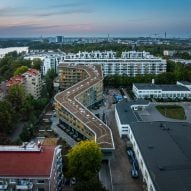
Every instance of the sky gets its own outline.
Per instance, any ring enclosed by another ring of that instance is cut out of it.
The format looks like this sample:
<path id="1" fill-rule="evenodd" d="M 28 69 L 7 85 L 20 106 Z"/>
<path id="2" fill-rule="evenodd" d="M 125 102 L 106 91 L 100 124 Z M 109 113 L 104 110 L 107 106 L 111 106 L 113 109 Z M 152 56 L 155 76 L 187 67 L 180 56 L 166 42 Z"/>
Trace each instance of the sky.
<path id="1" fill-rule="evenodd" d="M 83 37 L 87 36 L 94 37 L 106 37 L 108 34 L 112 37 L 136 37 L 140 36 L 151 37 L 157 36 L 163 38 L 166 31 L 168 37 L 191 37 L 191 0 L 0 0 L 0 37 L 38 37 L 42 36 L 44 37 L 60 35 L 68 37 Z"/>

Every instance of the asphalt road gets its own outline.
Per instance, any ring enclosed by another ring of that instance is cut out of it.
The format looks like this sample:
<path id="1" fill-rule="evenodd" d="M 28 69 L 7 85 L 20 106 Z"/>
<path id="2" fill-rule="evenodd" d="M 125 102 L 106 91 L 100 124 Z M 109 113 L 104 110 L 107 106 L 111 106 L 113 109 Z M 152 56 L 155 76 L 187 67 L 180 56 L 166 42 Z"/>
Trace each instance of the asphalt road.
<path id="1" fill-rule="evenodd" d="M 127 156 L 127 154 L 125 148 L 125 144 L 124 142 L 119 136 L 118 130 L 116 124 L 114 115 L 114 111 L 110 113 L 108 113 L 108 124 L 111 129 L 112 129 L 115 145 L 116 148 L 114 152 L 114 155 L 110 162 L 111 172 L 112 179 L 113 191 L 143 191 L 142 183 L 141 178 L 137 179 L 134 179 L 132 178 L 130 173 L 131 169 L 131 165 Z"/>

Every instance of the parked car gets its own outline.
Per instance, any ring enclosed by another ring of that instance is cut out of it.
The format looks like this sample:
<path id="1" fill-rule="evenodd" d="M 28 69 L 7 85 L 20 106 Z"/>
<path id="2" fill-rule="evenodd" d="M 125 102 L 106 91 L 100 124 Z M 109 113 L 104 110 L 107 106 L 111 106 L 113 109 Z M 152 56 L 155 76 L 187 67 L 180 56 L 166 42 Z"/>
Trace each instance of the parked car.
<path id="1" fill-rule="evenodd" d="M 75 185 L 76 183 L 76 179 L 77 178 L 73 177 L 70 179 L 70 183 L 71 185 Z"/>
<path id="2" fill-rule="evenodd" d="M 134 159 L 134 153 L 132 149 L 127 149 L 127 154 L 130 161 L 132 163 Z"/>
<path id="3" fill-rule="evenodd" d="M 133 161 L 132 166 L 131 172 L 131 176 L 134 178 L 138 178 L 139 176 L 138 170 L 135 165 L 135 161 Z"/>

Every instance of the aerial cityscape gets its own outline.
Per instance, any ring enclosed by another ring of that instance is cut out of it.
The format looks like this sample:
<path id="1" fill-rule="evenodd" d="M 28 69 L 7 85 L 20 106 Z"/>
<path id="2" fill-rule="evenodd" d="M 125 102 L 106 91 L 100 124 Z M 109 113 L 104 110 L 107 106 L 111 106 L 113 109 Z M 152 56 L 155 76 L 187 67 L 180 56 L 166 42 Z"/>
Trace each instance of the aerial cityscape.
<path id="1" fill-rule="evenodd" d="M 0 9 L 0 174 L 0 190 L 5 191 L 132 191 L 191 191 L 191 185 L 191 135 L 191 1 L 187 0 L 152 1 L 146 0 L 131 1 L 127 0 L 85 0 L 32 0 L 1 0 Z"/>

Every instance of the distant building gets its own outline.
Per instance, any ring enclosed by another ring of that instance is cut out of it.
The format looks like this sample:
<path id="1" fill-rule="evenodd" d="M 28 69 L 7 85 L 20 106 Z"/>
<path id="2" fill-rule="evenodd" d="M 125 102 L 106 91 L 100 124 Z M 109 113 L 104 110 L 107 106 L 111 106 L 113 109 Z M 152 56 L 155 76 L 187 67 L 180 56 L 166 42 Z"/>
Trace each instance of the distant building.
<path id="1" fill-rule="evenodd" d="M 64 39 L 64 36 L 56 36 L 56 43 L 63 43 Z"/>
<path id="2" fill-rule="evenodd" d="M 0 58 L 2 58 L 7 54 L 11 52 L 17 51 L 15 52 L 19 53 L 23 53 L 22 52 L 28 53 L 28 47 L 10 47 L 8 48 L 0 48 Z"/>
<path id="3" fill-rule="evenodd" d="M 60 146 L 41 146 L 40 143 L 38 145 L 34 143 L 26 143 L 21 146 L 0 146 L 0 190 L 23 190 L 46 191 L 54 191 L 52 190 L 62 191 L 63 184 L 62 163 L 61 149 Z"/>
<path id="4" fill-rule="evenodd" d="M 62 55 L 48 55 L 46 56 L 45 57 L 43 61 L 42 70 L 43 77 L 45 75 L 47 75 L 45 74 L 49 71 L 47 70 L 53 69 L 57 74 L 57 68 L 60 62 L 61 60 L 62 62 Z"/>
<path id="5" fill-rule="evenodd" d="M 170 59 L 173 61 L 177 63 L 181 63 L 187 65 L 187 64 L 191 64 L 191 60 L 179 59 Z"/>
<path id="6" fill-rule="evenodd" d="M 173 50 L 164 50 L 163 53 L 164 56 L 168 56 L 172 57 L 177 51 Z"/>
<path id="7" fill-rule="evenodd" d="M 91 52 L 80 52 L 76 54 L 70 53 L 66 54 L 64 57 L 64 63 L 69 64 L 75 64 L 73 65 L 83 64 L 87 65 L 88 64 L 98 64 L 102 65 L 102 69 L 104 74 L 104 76 L 117 74 L 121 75 L 124 74 L 133 77 L 137 75 L 152 74 L 159 74 L 165 72 L 166 72 L 166 60 L 160 59 L 162 58 L 155 57 L 147 52 L 137 52 L 135 51 L 123 52 L 120 58 L 116 58 L 116 53 L 112 51 L 108 51 L 102 52 L 98 51 L 95 51 Z"/>
<path id="8" fill-rule="evenodd" d="M 191 99 L 191 90 L 186 87 L 187 86 L 180 84 L 182 83 L 164 85 L 160 85 L 151 83 L 152 84 L 146 83 L 134 83 L 133 86 L 133 92 L 137 98 L 150 98 L 169 99 L 167 98 L 174 99 L 185 99 L 183 98 Z"/>

